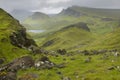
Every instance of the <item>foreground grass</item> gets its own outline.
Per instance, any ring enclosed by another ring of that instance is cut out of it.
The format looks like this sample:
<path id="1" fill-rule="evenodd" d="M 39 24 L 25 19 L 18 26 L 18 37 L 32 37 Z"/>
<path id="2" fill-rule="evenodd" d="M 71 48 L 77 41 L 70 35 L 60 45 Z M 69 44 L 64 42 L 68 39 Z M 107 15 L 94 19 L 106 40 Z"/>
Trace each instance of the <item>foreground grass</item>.
<path id="1" fill-rule="evenodd" d="M 19 75 L 20 78 L 20 75 L 24 75 L 28 73 L 34 73 L 38 75 L 39 77 L 36 79 L 34 80 L 61 80 L 62 77 L 70 77 L 71 79 L 72 80 L 119 80 L 120 78 L 119 73 L 120 75 L 120 69 L 118 68 L 116 68 L 112 70 L 109 70 L 107 69 L 113 66 L 120 66 L 119 61 L 120 61 L 120 57 L 116 57 L 114 56 L 110 53 L 106 53 L 108 57 L 105 58 L 105 55 L 103 54 L 87 56 L 82 55 L 78 53 L 74 53 L 74 55 L 72 56 L 65 56 L 67 55 L 61 56 L 59 54 L 59 57 L 47 56 L 49 57 L 51 61 L 55 62 L 56 64 L 65 63 L 66 63 L 66 67 L 64 68 L 58 69 L 60 68 L 54 68 L 49 70 L 47 69 L 43 70 L 39 70 L 32 68 L 27 70 L 23 70 L 19 71 L 18 75 Z M 89 58 L 87 57 L 92 57 L 92 58 L 91 62 L 85 63 L 86 58 Z M 57 72 L 61 72 L 61 74 L 57 74 Z M 74 60 L 71 60 L 71 58 L 74 58 Z M 62 60 L 65 59 L 67 60 Z M 115 62 L 112 62 L 113 61 Z"/>

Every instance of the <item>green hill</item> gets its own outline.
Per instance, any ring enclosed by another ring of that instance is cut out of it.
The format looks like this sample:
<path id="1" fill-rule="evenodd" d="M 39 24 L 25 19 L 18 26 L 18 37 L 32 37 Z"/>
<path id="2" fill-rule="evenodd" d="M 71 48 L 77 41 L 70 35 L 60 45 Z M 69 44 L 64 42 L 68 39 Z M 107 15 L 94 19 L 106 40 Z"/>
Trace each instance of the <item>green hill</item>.
<path id="1" fill-rule="evenodd" d="M 49 19 L 49 16 L 46 14 L 39 12 L 35 12 L 35 13 L 28 17 L 30 19 L 34 21 L 35 19 L 35 21 L 40 20 Z"/>
<path id="2" fill-rule="evenodd" d="M 118 40 L 119 42 L 119 37 L 116 35 L 119 35 L 118 30 L 119 32 L 118 25 L 119 27 L 118 22 L 119 21 L 107 21 L 107 22 L 97 19 L 96 20 L 96 21 L 94 25 L 92 25 L 89 23 L 81 23 L 81 22 L 79 23 L 70 25 L 63 28 L 48 35 L 49 34 L 44 34 L 42 37 L 37 35 L 34 35 L 34 36 L 37 41 L 39 45 L 43 45 L 43 47 L 50 50 L 51 49 L 56 50 L 54 49 L 64 48 L 69 50 L 73 50 L 82 49 L 82 50 L 87 49 L 110 49 L 114 48 L 112 49 L 118 48 L 119 50 L 119 47 L 115 47 L 115 46 L 119 46 Z M 83 28 L 87 29 L 88 30 L 86 31 L 80 29 L 85 29 Z M 41 35 L 43 34 L 38 34 Z M 92 22 L 92 19 L 91 20 Z M 87 28 L 86 27 L 87 25 Z M 112 41 L 109 41 L 110 40 Z"/>
<path id="3" fill-rule="evenodd" d="M 119 80 L 120 78 L 119 74 L 120 70 L 120 66 L 119 61 L 120 61 L 120 57 L 118 54 L 116 57 L 116 51 L 113 51 L 116 49 L 120 49 L 120 40 L 119 35 L 120 37 L 119 28 L 119 22 L 113 19 L 114 18 L 103 17 L 99 17 L 87 15 L 79 16 L 81 17 L 76 18 L 76 15 L 78 16 L 78 13 L 72 17 L 70 13 L 68 16 L 62 16 L 60 15 L 54 18 L 58 20 L 57 24 L 52 24 L 51 20 L 50 24 L 55 26 L 46 27 L 49 31 L 49 28 L 54 28 L 53 31 L 48 34 L 46 32 L 41 35 L 42 34 L 36 34 L 37 38 L 36 39 L 39 44 L 39 40 L 40 41 L 40 45 L 44 48 L 51 51 L 50 53 L 42 54 L 48 57 L 45 57 L 41 58 L 41 54 L 38 54 L 33 56 L 36 64 L 37 63 L 39 67 L 40 68 L 33 66 L 34 67 L 24 69 L 24 63 L 23 59 L 19 61 L 20 58 L 16 60 L 15 61 L 22 62 L 20 65 L 22 64 L 23 65 L 23 69 L 18 71 L 18 74 L 14 73 L 18 76 L 17 79 L 36 80 Z M 26 29 L 22 26 L 21 27 L 20 23 L 7 13 L 4 10 L 0 9 L 0 58 L 5 58 L 7 63 L 8 62 L 15 58 L 25 55 L 29 55 L 30 52 L 27 50 L 31 45 L 36 46 L 35 42 L 31 39 L 29 37 L 26 33 Z M 69 52 L 64 54 L 66 55 L 61 55 L 55 51 L 58 49 L 65 49 Z M 98 51 L 97 49 L 103 50 L 106 49 L 114 50 L 111 52 L 110 51 L 98 54 L 94 54 L 94 52 Z M 85 52 L 81 52 L 81 50 L 86 50 L 86 49 L 92 52 L 93 51 L 92 55 L 89 54 L 84 56 Z M 15 76 L 14 75 L 9 73 L 14 71 L 12 69 L 10 72 L 8 71 L 10 78 Z M 7 73 L 3 72 L 0 75 L 4 77 Z M 49 67 L 49 64 L 54 66 L 54 63 L 56 64 L 54 68 Z M 41 37 L 42 35 L 43 42 L 41 42 Z M 43 64 L 46 64 L 45 69 L 43 65 Z M 29 57 L 27 60 L 26 62 L 29 62 Z M 53 63 L 49 63 L 49 59 Z M 119 50 L 117 51 L 119 54 Z M 13 67 L 15 66 L 17 65 L 13 65 Z M 46 68 L 46 66 L 48 67 L 50 68 Z M 58 22 L 61 21 L 61 23 Z M 42 61 L 39 60 L 44 60 Z"/>
<path id="4" fill-rule="evenodd" d="M 118 28 L 113 31 L 114 32 L 108 33 L 107 34 L 97 37 L 97 38 L 93 43 L 88 45 L 87 48 L 88 49 L 120 49 L 120 41 L 119 43 L 120 39 L 119 35 L 120 36 L 119 30 L 120 32 L 120 28 Z"/>
<path id="5" fill-rule="evenodd" d="M 29 37 L 26 33 L 26 29 L 22 26 L 21 27 L 20 23 L 9 14 L 3 10 L 1 8 L 0 11 L 0 58 L 4 58 L 6 59 L 6 63 L 7 62 L 13 59 L 21 56 L 26 55 L 29 53 L 31 53 L 27 50 L 22 48 L 27 48 L 31 45 L 35 45 L 35 42 L 31 39 Z"/>
<path id="6" fill-rule="evenodd" d="M 62 48 L 69 49 L 73 49 L 77 47 L 79 47 L 86 46 L 89 42 L 90 41 L 93 39 L 94 39 L 94 38 L 91 32 L 88 31 L 90 31 L 88 27 L 85 23 L 81 22 L 79 23 L 78 23 L 65 27 L 58 31 L 57 31 L 46 38 L 44 42 L 43 47 L 47 49 L 57 49 Z"/>
<path id="7" fill-rule="evenodd" d="M 118 9 L 105 9 L 93 8 L 81 7 L 77 6 L 73 6 L 71 7 L 70 7 L 61 11 L 61 13 L 55 15 L 50 17 L 51 18 L 43 18 L 42 21 L 40 17 L 39 19 L 40 15 L 39 17 L 37 16 L 38 19 L 31 19 L 31 17 L 29 17 L 22 22 L 25 24 L 29 24 L 31 27 L 28 29 L 40 29 L 45 30 L 49 32 L 56 31 L 66 26 L 77 23 L 78 22 L 83 22 L 88 23 L 90 28 L 95 29 L 95 30 L 92 31 L 97 32 L 99 31 L 96 31 L 96 29 L 100 28 L 106 28 L 106 26 L 114 26 L 114 23 L 115 25 L 118 18 L 119 20 L 120 15 L 119 17 L 120 10 Z M 45 13 L 44 15 L 46 15 Z M 99 27 L 96 27 L 97 26 Z"/>
<path id="8" fill-rule="evenodd" d="M 50 17 L 48 20 L 48 18 L 41 20 L 36 20 L 38 19 L 29 21 L 27 23 L 30 24 L 33 22 L 35 22 L 35 24 L 27 27 L 29 29 L 41 29 L 46 31 L 42 33 L 30 33 L 33 39 L 34 38 L 37 42 L 39 44 L 43 44 L 42 42 L 46 43 L 48 41 L 52 41 L 50 40 L 54 41 L 55 40 L 56 42 L 56 38 L 60 33 L 63 37 L 67 37 L 67 36 L 64 32 L 68 33 L 69 35 L 70 29 L 65 29 L 67 30 L 62 31 L 64 27 L 68 26 L 69 25 L 75 24 L 81 22 L 82 22 L 86 23 L 89 28 L 91 33 L 98 36 L 102 36 L 108 33 L 110 33 L 116 29 L 119 25 L 119 19 L 118 21 L 120 10 L 118 9 L 107 9 L 93 8 L 81 7 L 77 6 L 74 6 L 70 7 L 66 9 L 65 9 L 60 13 Z M 77 33 L 75 29 L 73 32 L 73 33 Z M 55 46 L 53 48 L 52 46 L 52 50 L 54 48 L 58 48 Z M 80 42 L 77 40 L 73 40 L 77 43 L 77 41 Z M 78 36 L 82 34 L 81 32 L 80 34 L 78 30 L 79 35 Z M 64 46 L 61 45 L 57 45 L 62 47 Z M 68 40 L 63 40 L 63 42 L 65 41 L 67 41 Z M 69 46 L 72 47 L 73 47 L 73 45 Z M 52 36 L 52 38 L 50 37 L 48 36 Z M 62 44 L 62 41 L 61 43 L 58 44 Z M 53 35 L 56 34 L 58 35 Z M 68 41 L 70 38 L 69 36 L 69 38 Z M 27 19 L 29 20 L 29 18 Z M 58 41 L 58 38 L 57 39 Z"/>
<path id="9" fill-rule="evenodd" d="M 34 12 L 33 14 L 25 19 L 23 24 L 27 24 L 33 27 L 34 28 L 29 28 L 32 29 L 41 29 L 36 27 L 43 25 L 46 21 L 47 21 L 51 18 L 46 14 L 39 12 Z"/>
<path id="10" fill-rule="evenodd" d="M 59 14 L 67 14 L 65 15 L 72 13 L 71 14 L 75 15 L 74 12 L 80 13 L 78 14 L 81 15 L 79 14 L 83 15 L 87 15 L 98 16 L 98 17 L 102 16 L 107 17 L 111 17 L 119 19 L 120 17 L 119 13 L 120 15 L 120 9 L 109 9 L 95 8 L 83 7 L 77 6 L 73 6 L 71 7 L 70 7 L 65 10 L 64 10 Z M 71 12 L 71 11 L 72 11 L 73 12 Z"/>

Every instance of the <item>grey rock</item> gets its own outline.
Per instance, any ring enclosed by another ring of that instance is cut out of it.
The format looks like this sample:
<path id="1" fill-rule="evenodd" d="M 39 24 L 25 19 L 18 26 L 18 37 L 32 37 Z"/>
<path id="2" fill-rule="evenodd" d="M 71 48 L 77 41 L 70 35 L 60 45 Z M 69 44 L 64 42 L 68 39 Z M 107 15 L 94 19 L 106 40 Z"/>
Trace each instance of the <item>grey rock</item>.
<path id="1" fill-rule="evenodd" d="M 62 80 L 72 80 L 68 77 L 63 77 Z"/>
<path id="2" fill-rule="evenodd" d="M 114 70 L 115 68 L 115 66 L 112 66 L 107 69 L 109 70 Z"/>
<path id="3" fill-rule="evenodd" d="M 4 59 L 2 57 L 0 60 L 0 64 L 3 64 L 4 63 Z"/>

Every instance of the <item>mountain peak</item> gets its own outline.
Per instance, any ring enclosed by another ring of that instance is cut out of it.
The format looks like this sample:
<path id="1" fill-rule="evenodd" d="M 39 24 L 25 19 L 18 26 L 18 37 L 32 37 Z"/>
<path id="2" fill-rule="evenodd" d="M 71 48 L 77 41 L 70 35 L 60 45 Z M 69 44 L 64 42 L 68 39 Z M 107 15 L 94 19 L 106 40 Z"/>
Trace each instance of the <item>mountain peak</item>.
<path id="1" fill-rule="evenodd" d="M 61 15 L 65 15 L 69 16 L 80 17 L 81 13 L 73 9 L 71 8 L 73 7 L 68 7 L 70 8 L 64 9 L 60 12 L 62 13 L 58 13 Z"/>
<path id="2" fill-rule="evenodd" d="M 34 13 L 27 10 L 21 9 L 13 9 L 15 10 L 11 11 L 11 15 L 15 17 L 17 19 L 21 21 L 22 21 L 29 16 L 33 14 Z"/>
<path id="3" fill-rule="evenodd" d="M 50 17 L 46 14 L 41 12 L 36 12 L 30 17 L 33 19 L 45 19 Z"/>

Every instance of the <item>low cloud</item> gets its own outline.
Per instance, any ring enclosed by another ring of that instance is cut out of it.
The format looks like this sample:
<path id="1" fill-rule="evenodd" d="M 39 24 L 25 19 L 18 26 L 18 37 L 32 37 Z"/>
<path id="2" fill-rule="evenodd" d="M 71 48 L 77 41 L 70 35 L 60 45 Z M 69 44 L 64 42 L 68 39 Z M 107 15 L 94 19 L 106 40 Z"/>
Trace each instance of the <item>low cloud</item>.
<path id="1" fill-rule="evenodd" d="M 15 9 L 19 9 L 31 11 L 41 11 L 47 13 L 56 13 L 60 12 L 63 8 L 66 8 L 70 6 L 75 5 L 90 7 L 99 8 L 116 8 L 120 9 L 120 0 L 0 0 L 0 7 L 8 11 L 9 12 L 13 11 Z"/>

